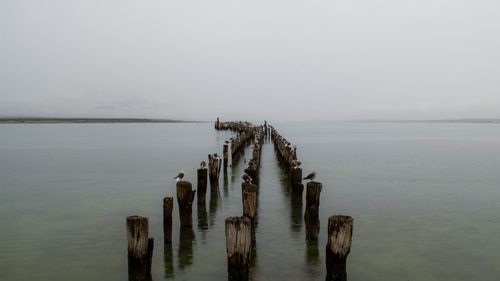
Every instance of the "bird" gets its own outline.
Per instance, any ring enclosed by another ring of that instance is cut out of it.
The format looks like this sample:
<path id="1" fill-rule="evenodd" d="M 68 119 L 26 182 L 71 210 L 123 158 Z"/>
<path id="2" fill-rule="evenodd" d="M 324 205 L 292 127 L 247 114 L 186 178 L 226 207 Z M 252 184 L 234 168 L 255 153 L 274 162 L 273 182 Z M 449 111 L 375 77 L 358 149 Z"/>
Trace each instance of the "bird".
<path id="1" fill-rule="evenodd" d="M 301 162 L 296 160 L 294 160 L 292 164 L 294 168 L 295 167 L 299 167 L 301 164 Z"/>
<path id="2" fill-rule="evenodd" d="M 316 173 L 317 172 L 313 171 L 304 178 L 302 179 L 305 180 L 311 180 L 311 181 L 315 179 L 316 177 Z"/>
<path id="3" fill-rule="evenodd" d="M 178 175 L 173 179 L 178 182 L 181 181 L 183 180 L 181 179 L 183 179 L 185 175 L 184 171 L 180 171 Z"/>
<path id="4" fill-rule="evenodd" d="M 252 178 L 246 173 L 245 172 L 242 176 L 242 179 L 247 183 L 252 183 Z"/>
<path id="5" fill-rule="evenodd" d="M 203 160 L 200 164 L 200 168 L 203 169 L 206 167 L 206 162 L 204 161 Z"/>

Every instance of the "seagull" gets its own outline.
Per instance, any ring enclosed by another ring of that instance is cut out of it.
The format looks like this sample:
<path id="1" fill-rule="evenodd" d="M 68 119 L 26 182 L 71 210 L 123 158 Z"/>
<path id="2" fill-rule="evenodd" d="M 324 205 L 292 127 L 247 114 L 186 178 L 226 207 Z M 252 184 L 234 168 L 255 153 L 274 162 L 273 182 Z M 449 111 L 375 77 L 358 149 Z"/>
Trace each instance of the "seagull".
<path id="1" fill-rule="evenodd" d="M 298 167 L 302 164 L 301 163 L 300 161 L 294 160 L 292 164 L 294 167 Z"/>
<path id="2" fill-rule="evenodd" d="M 204 161 L 203 160 L 200 164 L 200 168 L 203 169 L 206 167 L 206 162 Z"/>
<path id="3" fill-rule="evenodd" d="M 316 173 L 317 172 L 313 171 L 311 173 L 304 178 L 302 179 L 307 180 L 311 180 L 311 181 L 315 179 L 316 177 Z"/>
<path id="4" fill-rule="evenodd" d="M 184 171 L 180 171 L 178 175 L 173 179 L 178 182 L 181 181 L 183 180 L 181 179 L 183 179 L 185 175 Z"/>
<path id="5" fill-rule="evenodd" d="M 252 183 L 252 178 L 246 173 L 245 172 L 242 176 L 242 179 L 247 183 Z"/>

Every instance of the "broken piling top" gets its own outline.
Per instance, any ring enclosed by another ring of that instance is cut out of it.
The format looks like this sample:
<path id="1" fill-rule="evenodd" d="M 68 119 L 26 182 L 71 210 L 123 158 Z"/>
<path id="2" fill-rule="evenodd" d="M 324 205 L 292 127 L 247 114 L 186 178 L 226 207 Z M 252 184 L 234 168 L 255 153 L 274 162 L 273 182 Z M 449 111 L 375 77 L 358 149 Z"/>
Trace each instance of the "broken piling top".
<path id="1" fill-rule="evenodd" d="M 326 281 L 346 281 L 347 279 L 346 260 L 351 248 L 353 225 L 353 219 L 349 216 L 338 215 L 329 217 L 328 226 L 328 234 L 326 250 L 326 266 L 327 268 Z"/>
<path id="2" fill-rule="evenodd" d="M 327 247 L 330 252 L 340 257 L 343 257 L 349 254 L 351 246 L 352 239 L 353 223 L 353 218 L 349 216 L 339 215 L 335 215 L 328 218 L 328 238 Z"/>
<path id="3" fill-rule="evenodd" d="M 245 217 L 230 217 L 225 220 L 225 225 L 226 247 L 227 257 L 228 279 L 231 280 L 248 280 L 251 251 L 251 245 L 252 241 L 251 236 L 251 222 L 249 218 Z"/>
<path id="4" fill-rule="evenodd" d="M 187 181 L 178 181 L 177 184 L 177 198 L 179 210 L 180 218 L 180 222 L 181 226 L 192 226 L 192 204 L 195 196 L 196 190 L 192 190 L 192 184 Z"/>
<path id="5" fill-rule="evenodd" d="M 140 216 L 129 216 L 126 221 L 127 227 L 128 251 L 128 255 L 137 258 L 143 257 L 147 253 L 148 235 L 148 229 L 149 227 L 148 218 Z"/>

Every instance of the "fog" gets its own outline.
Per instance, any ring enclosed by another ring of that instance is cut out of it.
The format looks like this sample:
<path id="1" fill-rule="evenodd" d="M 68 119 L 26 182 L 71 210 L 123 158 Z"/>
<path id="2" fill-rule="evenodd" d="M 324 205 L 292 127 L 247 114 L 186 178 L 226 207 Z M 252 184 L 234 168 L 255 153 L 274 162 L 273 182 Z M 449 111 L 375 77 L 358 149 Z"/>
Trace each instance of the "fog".
<path id="1" fill-rule="evenodd" d="M 229 0 L 200 1 L 54 0 L 1 0 L 0 5 L 0 116 L 176 118 L 199 120 L 211 120 L 217 116 L 227 119 L 308 120 L 399 119 L 499 118 L 500 103 L 500 2 L 492 0 L 363 0 L 305 1 L 257 0 L 253 1 Z"/>

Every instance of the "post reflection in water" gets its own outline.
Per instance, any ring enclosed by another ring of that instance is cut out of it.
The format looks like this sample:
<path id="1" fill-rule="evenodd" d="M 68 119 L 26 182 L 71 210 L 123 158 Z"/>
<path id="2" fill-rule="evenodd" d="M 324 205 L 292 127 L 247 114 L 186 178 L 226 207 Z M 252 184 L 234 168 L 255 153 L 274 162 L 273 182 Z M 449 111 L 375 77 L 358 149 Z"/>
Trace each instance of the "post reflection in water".
<path id="1" fill-rule="evenodd" d="M 308 275 L 308 279 L 313 280 L 318 280 L 318 278 L 322 277 L 322 265 L 318 245 L 318 240 L 310 239 L 306 239 L 306 256 L 305 273 Z"/>
<path id="2" fill-rule="evenodd" d="M 300 232 L 302 228 L 303 222 L 303 208 L 302 193 L 296 192 L 292 192 L 291 195 L 291 229 L 296 232 Z"/>
<path id="3" fill-rule="evenodd" d="M 198 225 L 198 229 L 201 234 L 201 239 L 205 242 L 207 238 L 208 224 L 208 216 L 206 208 L 206 202 L 204 201 L 200 202 L 200 200 L 197 205 L 197 213 Z"/>
<path id="4" fill-rule="evenodd" d="M 168 279 L 173 279 L 175 278 L 173 262 L 173 255 L 172 244 L 170 243 L 165 243 L 164 246 L 164 266 L 165 278 Z"/>
<path id="5" fill-rule="evenodd" d="M 227 170 L 224 170 L 223 175 L 223 183 L 224 197 L 227 198 L 229 197 L 228 184 L 229 186 L 228 179 L 228 175 Z"/>
<path id="6" fill-rule="evenodd" d="M 220 195 L 218 189 L 217 189 L 210 192 L 209 212 L 209 222 L 210 226 L 213 226 L 215 224 L 216 220 L 216 215 L 219 205 L 219 197 Z"/>
<path id="7" fill-rule="evenodd" d="M 185 226 L 180 228 L 179 242 L 178 253 L 178 268 L 182 270 L 188 266 L 192 265 L 193 261 L 193 243 L 195 239 L 195 235 L 192 228 L 193 227 Z"/>

